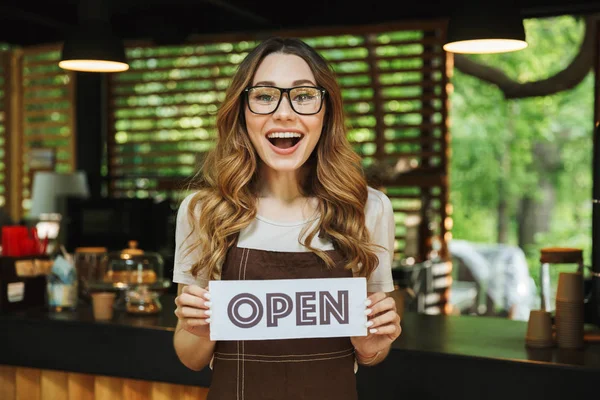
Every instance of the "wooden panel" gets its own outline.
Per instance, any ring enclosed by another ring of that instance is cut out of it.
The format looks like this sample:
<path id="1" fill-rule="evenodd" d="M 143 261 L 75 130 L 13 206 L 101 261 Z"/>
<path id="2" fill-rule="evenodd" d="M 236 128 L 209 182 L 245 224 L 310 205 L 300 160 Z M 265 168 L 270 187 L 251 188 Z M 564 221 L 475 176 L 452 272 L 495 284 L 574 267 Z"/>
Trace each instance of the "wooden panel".
<path id="1" fill-rule="evenodd" d="M 18 367 L 16 374 L 16 400 L 41 400 L 41 370 L 28 368 Z"/>
<path id="2" fill-rule="evenodd" d="M 123 382 L 123 398 L 126 400 L 150 400 L 152 392 L 152 382 L 140 380 L 124 379 Z"/>
<path id="3" fill-rule="evenodd" d="M 22 80 L 22 51 L 17 49 L 12 51 L 10 59 L 10 82 L 7 89 L 10 94 L 8 107 L 6 117 L 6 124 L 8 131 L 17 133 L 11 135 L 7 135 L 7 153 L 9 156 L 7 162 L 8 203 L 11 216 L 14 221 L 20 220 L 22 213 L 22 201 L 21 197 L 22 191 L 22 132 L 23 112 L 21 88 Z"/>
<path id="4" fill-rule="evenodd" d="M 0 365 L 0 400 L 55 400 L 177 400 L 181 399 L 196 400 L 205 400 L 208 393 L 208 388 L 149 381 L 128 379 L 123 378 L 58 371 L 16 367 Z"/>
<path id="5" fill-rule="evenodd" d="M 82 374 L 76 373 L 68 373 L 68 399 L 70 400 L 95 399 L 95 379 L 93 375 Z"/>
<path id="6" fill-rule="evenodd" d="M 103 376 L 96 376 L 95 379 L 94 394 L 95 392 L 95 400 L 119 400 L 123 399 L 123 379 Z"/>
<path id="7" fill-rule="evenodd" d="M 180 399 L 184 396 L 185 387 L 181 385 L 177 385 L 173 384 L 158 382 L 153 382 L 151 389 L 151 400 L 165 400 Z"/>
<path id="8" fill-rule="evenodd" d="M 207 388 L 199 387 L 185 386 L 184 393 L 184 397 L 183 395 L 182 400 L 204 400 L 207 398 L 209 389 Z"/>
<path id="9" fill-rule="evenodd" d="M 41 376 L 41 395 L 43 400 L 63 400 L 68 399 L 68 373 L 60 371 L 43 370 Z"/>
<path id="10" fill-rule="evenodd" d="M 8 178 L 6 172 L 11 170 L 7 165 L 9 161 L 8 152 L 9 148 L 8 137 L 9 130 L 6 123 L 10 102 L 10 93 L 8 90 L 10 83 L 10 53 L 7 51 L 0 51 L 0 167 L 0 207 L 10 210 L 9 187 Z"/>
<path id="11" fill-rule="evenodd" d="M 16 367 L 0 365 L 0 399 L 5 400 L 16 400 Z"/>

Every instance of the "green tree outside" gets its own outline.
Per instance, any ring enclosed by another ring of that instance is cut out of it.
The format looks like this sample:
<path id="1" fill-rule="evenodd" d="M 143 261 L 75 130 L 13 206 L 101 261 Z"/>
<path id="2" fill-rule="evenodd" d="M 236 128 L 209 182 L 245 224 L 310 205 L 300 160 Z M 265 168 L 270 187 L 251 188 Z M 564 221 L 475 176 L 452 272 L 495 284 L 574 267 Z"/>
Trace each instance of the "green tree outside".
<path id="1" fill-rule="evenodd" d="M 592 72 L 574 89 L 549 96 L 510 100 L 505 100 L 497 87 L 455 70 L 451 81 L 455 89 L 450 98 L 450 115 L 452 123 L 450 197 L 453 208 L 453 238 L 489 243 L 502 242 L 521 246 L 527 255 L 531 275 L 539 286 L 539 250 L 544 247 L 570 247 L 583 248 L 586 265 L 590 263 L 591 253 L 592 132 L 593 128 L 594 82 Z M 510 77 L 520 82 L 536 81 L 547 78 L 564 69 L 576 55 L 583 38 L 584 22 L 571 16 L 525 20 L 525 26 L 529 48 L 511 53 L 468 56 L 479 62 L 501 69 Z M 546 216 L 545 220 L 533 222 L 533 233 L 525 220 L 534 212 Z M 499 229 L 502 205 L 505 213 L 505 230 Z M 556 282 L 558 272 L 572 267 L 552 269 L 552 281 Z"/>

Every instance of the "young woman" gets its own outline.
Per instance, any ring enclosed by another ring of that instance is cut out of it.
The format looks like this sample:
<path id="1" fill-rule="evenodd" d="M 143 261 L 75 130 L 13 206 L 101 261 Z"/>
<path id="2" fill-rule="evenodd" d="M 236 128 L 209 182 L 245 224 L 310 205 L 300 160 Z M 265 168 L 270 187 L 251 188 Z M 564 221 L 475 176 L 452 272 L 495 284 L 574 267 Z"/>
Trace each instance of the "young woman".
<path id="1" fill-rule="evenodd" d="M 384 193 L 367 186 L 358 156 L 352 150 L 346 138 L 341 92 L 331 68 L 316 51 L 300 40 L 273 38 L 260 43 L 244 60 L 233 78 L 217 117 L 218 137 L 216 148 L 206 158 L 196 192 L 186 197 L 180 206 L 177 219 L 174 282 L 178 283 L 178 295 L 176 299 L 178 323 L 174 337 L 174 347 L 182 363 L 191 369 L 200 370 L 210 363 L 214 371 L 208 399 L 293 399 L 356 400 L 355 363 L 374 366 L 385 358 L 392 342 L 400 335 L 400 321 L 393 299 L 385 294 L 394 290 L 391 275 L 394 235 L 394 222 L 391 202 Z M 365 337 L 213 342 L 209 339 L 211 306 L 207 285 L 210 279 L 282 279 L 347 277 L 363 276 L 368 278 L 368 298 L 365 302 L 369 331 Z"/>

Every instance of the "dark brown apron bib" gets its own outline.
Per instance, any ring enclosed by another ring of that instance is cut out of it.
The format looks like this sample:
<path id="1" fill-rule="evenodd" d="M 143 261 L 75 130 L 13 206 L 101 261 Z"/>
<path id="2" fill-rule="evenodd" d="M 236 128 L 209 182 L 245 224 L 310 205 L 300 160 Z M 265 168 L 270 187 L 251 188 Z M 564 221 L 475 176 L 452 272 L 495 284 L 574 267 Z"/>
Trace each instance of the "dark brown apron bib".
<path id="1" fill-rule="evenodd" d="M 328 338 L 237 341 L 219 341 L 216 345 L 214 355 L 212 380 L 207 400 L 357 400 L 357 395 L 354 368 L 354 349 L 349 337 Z M 323 261 L 312 252 L 277 252 L 234 247 L 228 251 L 222 270 L 222 280 L 302 279 L 352 277 L 352 272 L 343 268 L 343 258 L 337 250 L 331 250 L 326 252 L 335 262 L 336 268 L 328 269 Z"/>

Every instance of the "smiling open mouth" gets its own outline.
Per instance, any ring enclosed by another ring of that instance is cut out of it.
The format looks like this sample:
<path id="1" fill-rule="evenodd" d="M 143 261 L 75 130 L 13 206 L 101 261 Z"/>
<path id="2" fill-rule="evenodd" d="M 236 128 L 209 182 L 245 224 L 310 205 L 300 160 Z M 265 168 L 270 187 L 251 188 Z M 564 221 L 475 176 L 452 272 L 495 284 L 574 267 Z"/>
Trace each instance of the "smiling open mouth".
<path id="1" fill-rule="evenodd" d="M 278 132 L 276 133 L 272 133 L 267 135 L 267 139 L 276 147 L 282 149 L 287 149 L 296 146 L 301 139 L 302 141 L 303 135 L 295 132 Z"/>

